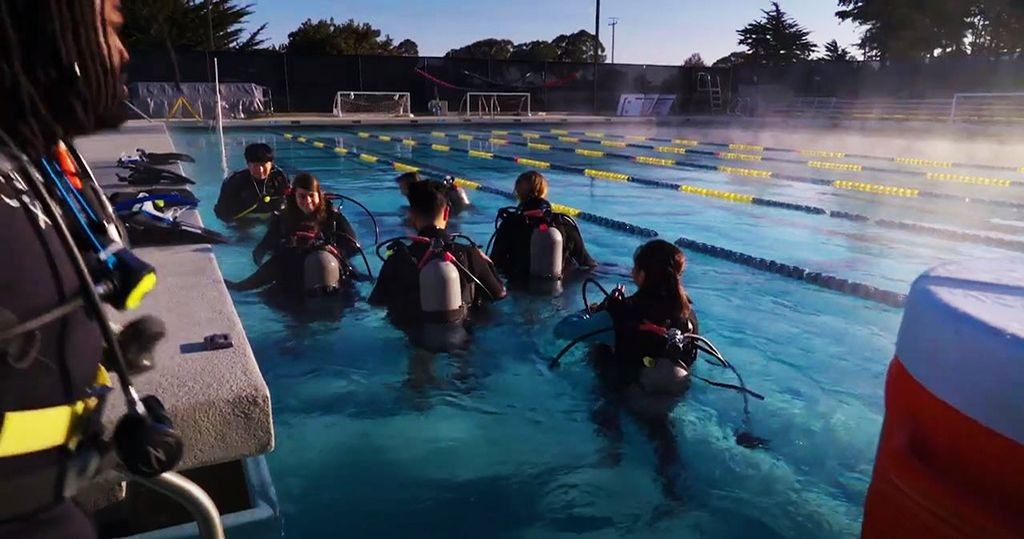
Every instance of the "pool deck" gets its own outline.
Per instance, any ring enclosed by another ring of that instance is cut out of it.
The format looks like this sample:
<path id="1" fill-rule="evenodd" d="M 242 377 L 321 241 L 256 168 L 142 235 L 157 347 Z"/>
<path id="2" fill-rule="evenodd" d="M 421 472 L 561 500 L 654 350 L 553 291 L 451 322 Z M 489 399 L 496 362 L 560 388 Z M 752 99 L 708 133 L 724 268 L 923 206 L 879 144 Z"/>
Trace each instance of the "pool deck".
<path id="1" fill-rule="evenodd" d="M 269 393 L 209 245 L 138 247 L 132 251 L 156 268 L 159 283 L 136 311 L 113 314 L 114 322 L 123 323 L 141 315 L 152 314 L 163 320 L 167 327 L 167 337 L 157 345 L 154 370 L 132 377 L 139 394 L 157 394 L 166 406 L 185 442 L 186 451 L 179 470 L 233 461 L 269 452 L 275 446 Z M 81 138 L 74 142 L 106 191 L 138 189 L 116 181 L 115 173 L 128 173 L 114 165 L 118 157 L 141 147 L 153 152 L 175 151 L 164 124 L 132 120 L 118 130 Z M 233 340 L 234 348 L 206 352 L 201 346 L 204 336 L 214 333 L 228 333 Z M 110 399 L 103 422 L 111 429 L 124 411 L 123 400 L 114 398 Z M 198 214 L 190 211 L 182 217 L 200 223 Z"/>

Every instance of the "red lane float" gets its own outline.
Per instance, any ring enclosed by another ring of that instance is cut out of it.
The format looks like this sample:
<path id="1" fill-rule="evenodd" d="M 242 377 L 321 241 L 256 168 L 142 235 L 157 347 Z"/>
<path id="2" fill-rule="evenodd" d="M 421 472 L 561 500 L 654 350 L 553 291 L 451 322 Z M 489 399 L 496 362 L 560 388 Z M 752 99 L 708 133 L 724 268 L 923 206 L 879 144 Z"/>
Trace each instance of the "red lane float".
<path id="1" fill-rule="evenodd" d="M 886 411 L 871 484 L 867 496 L 862 534 L 864 539 L 926 537 L 931 539 L 976 537 L 989 539 L 1024 537 L 1024 264 L 1017 262 L 982 261 L 944 265 L 929 271 L 916 280 L 909 294 L 893 360 L 888 371 L 885 392 Z"/>

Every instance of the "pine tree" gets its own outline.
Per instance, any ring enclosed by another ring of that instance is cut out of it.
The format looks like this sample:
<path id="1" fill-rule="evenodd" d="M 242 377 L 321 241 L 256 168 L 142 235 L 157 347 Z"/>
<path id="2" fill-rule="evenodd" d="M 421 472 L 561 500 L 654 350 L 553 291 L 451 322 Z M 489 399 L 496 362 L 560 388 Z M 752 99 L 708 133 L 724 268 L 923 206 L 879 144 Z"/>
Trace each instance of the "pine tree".
<path id="1" fill-rule="evenodd" d="M 850 53 L 846 48 L 842 47 L 838 44 L 837 40 L 833 39 L 825 44 L 823 49 L 824 53 L 821 59 L 823 60 L 835 62 L 845 62 L 852 61 L 853 59 Z"/>
<path id="2" fill-rule="evenodd" d="M 786 65 L 810 58 L 817 46 L 808 39 L 810 32 L 781 10 L 779 3 L 773 1 L 771 9 L 762 11 L 764 17 L 737 31 L 740 37 L 738 43 L 746 47 L 750 61 L 758 65 L 769 66 L 777 66 Z"/>

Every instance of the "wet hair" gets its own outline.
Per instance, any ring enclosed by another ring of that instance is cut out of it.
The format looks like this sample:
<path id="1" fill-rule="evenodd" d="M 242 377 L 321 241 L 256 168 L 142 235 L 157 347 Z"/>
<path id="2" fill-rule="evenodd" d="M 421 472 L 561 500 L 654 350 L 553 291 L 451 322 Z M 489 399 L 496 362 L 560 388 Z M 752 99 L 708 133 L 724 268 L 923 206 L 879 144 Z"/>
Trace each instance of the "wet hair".
<path id="1" fill-rule="evenodd" d="M 685 268 L 686 263 L 684 254 L 677 246 L 664 240 L 655 239 L 639 247 L 634 254 L 634 269 L 644 271 L 643 284 L 639 286 L 642 291 L 646 291 L 664 299 L 672 316 L 678 315 L 683 319 L 689 319 L 691 308 L 681 281 L 681 276 Z"/>
<path id="2" fill-rule="evenodd" d="M 418 172 L 407 172 L 400 175 L 395 179 L 396 183 L 400 184 L 405 183 L 416 183 L 422 181 L 422 178 Z"/>
<path id="3" fill-rule="evenodd" d="M 107 39 L 106 6 L 93 0 L 2 0 L 0 4 L 0 129 L 13 139 L 18 148 L 32 158 L 42 157 L 60 141 L 121 124 L 126 115 L 122 101 L 125 97 L 120 70 L 111 68 L 111 45 Z"/>
<path id="4" fill-rule="evenodd" d="M 286 205 L 284 212 L 287 221 L 294 224 L 309 218 L 298 205 L 296 197 L 296 190 L 300 188 L 319 194 L 319 203 L 312 215 L 315 219 L 317 223 L 322 223 L 330 208 L 330 202 L 326 200 L 321 188 L 320 182 L 314 175 L 305 172 L 301 172 L 295 175 L 292 184 L 292 188 L 287 196 Z"/>
<path id="5" fill-rule="evenodd" d="M 268 145 L 264 143 L 254 143 L 246 146 L 244 153 L 245 157 L 247 163 L 263 163 L 272 162 L 274 159 L 274 153 L 272 148 Z"/>
<path id="6" fill-rule="evenodd" d="M 518 176 L 515 183 L 515 193 L 519 201 L 524 201 L 536 198 L 546 198 L 548 191 L 548 183 L 545 177 L 537 171 L 528 171 Z"/>
<path id="7" fill-rule="evenodd" d="M 429 220 L 434 220 L 441 216 L 444 210 L 448 205 L 445 186 L 441 182 L 433 181 L 421 181 L 411 184 L 409 188 L 408 200 L 411 212 L 418 217 Z"/>

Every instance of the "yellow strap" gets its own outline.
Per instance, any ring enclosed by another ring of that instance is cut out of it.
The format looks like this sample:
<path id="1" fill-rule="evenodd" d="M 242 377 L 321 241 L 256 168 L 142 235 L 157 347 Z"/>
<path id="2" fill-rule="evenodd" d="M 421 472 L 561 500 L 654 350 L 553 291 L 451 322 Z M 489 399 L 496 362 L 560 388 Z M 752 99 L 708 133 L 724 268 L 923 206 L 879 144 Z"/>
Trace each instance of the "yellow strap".
<path id="1" fill-rule="evenodd" d="M 73 444 L 78 438 L 79 420 L 94 409 L 99 401 L 94 396 L 71 403 L 38 409 L 9 411 L 3 414 L 0 426 L 0 458 L 22 455 Z M 95 384 L 109 386 L 111 382 L 106 371 L 100 366 Z"/>

